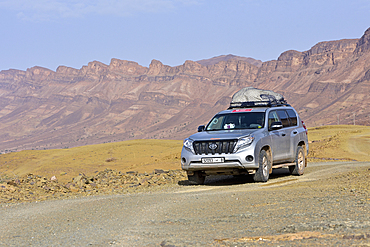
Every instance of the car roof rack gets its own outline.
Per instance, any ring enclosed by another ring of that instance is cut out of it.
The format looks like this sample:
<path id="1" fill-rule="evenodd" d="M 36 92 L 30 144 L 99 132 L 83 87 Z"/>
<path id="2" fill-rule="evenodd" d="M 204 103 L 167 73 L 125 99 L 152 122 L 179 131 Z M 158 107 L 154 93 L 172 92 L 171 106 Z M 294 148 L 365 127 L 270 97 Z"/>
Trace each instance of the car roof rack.
<path id="1" fill-rule="evenodd" d="M 287 106 L 291 106 L 286 102 L 287 101 L 283 99 L 278 101 L 277 100 L 259 101 L 238 102 L 231 102 L 229 107 L 228 109 L 242 108 L 259 107 L 270 107 Z"/>

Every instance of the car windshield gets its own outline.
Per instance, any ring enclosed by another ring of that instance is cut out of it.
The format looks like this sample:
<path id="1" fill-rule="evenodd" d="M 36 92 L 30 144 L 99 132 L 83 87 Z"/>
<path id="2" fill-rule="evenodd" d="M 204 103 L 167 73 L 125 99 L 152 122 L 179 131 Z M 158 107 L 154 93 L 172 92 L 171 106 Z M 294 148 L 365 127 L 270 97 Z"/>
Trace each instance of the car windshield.
<path id="1" fill-rule="evenodd" d="M 208 124 L 206 128 L 207 131 L 223 130 L 232 129 L 256 129 L 264 127 L 264 118 L 265 112 L 244 112 L 242 113 L 235 113 L 219 114 L 214 117 Z"/>

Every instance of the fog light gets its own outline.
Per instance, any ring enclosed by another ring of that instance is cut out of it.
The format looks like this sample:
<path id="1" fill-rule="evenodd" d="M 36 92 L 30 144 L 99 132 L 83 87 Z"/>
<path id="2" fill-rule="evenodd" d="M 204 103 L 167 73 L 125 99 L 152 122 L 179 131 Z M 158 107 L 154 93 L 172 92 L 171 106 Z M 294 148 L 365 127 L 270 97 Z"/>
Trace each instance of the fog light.
<path id="1" fill-rule="evenodd" d="M 182 158 L 182 161 L 185 165 L 186 161 L 186 160 L 183 156 Z"/>
<path id="2" fill-rule="evenodd" d="M 246 157 L 246 161 L 251 162 L 254 160 L 253 156 L 249 155 L 247 156 Z"/>

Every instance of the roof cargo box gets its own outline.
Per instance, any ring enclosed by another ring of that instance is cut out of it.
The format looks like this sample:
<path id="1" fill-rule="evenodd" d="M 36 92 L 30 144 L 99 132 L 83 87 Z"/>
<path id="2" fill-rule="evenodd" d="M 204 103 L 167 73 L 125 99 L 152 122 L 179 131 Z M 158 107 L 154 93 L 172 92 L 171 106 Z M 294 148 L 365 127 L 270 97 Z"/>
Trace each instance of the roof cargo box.
<path id="1" fill-rule="evenodd" d="M 240 90 L 236 93 L 233 96 L 230 105 L 229 109 L 234 108 L 238 108 L 258 106 L 271 106 L 288 105 L 286 101 L 282 95 L 278 93 L 269 90 L 265 90 L 259 89 L 252 87 L 247 87 Z"/>

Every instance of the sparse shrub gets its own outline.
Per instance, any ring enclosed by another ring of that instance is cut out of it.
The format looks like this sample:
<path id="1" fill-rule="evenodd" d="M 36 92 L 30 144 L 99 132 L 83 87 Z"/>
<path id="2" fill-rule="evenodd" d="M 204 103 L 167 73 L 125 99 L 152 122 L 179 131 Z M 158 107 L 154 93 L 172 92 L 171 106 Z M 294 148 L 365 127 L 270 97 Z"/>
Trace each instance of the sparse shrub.
<path id="1" fill-rule="evenodd" d="M 112 162 L 116 160 L 116 158 L 112 157 L 105 160 L 107 162 Z"/>

